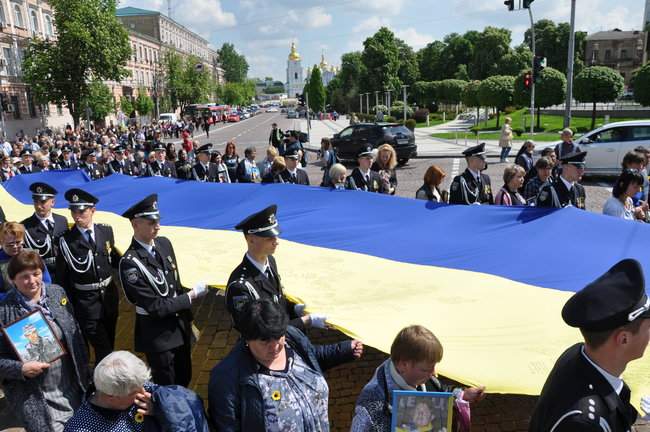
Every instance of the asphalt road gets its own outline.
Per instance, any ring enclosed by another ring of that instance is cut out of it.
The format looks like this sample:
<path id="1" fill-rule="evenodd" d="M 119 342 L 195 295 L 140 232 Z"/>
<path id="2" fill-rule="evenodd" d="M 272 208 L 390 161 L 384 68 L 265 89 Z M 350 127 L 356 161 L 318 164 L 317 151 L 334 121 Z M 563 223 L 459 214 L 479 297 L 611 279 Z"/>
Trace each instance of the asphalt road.
<path id="1" fill-rule="evenodd" d="M 292 119 L 286 119 L 286 115 L 279 113 L 261 113 L 256 116 L 238 123 L 222 124 L 211 129 L 209 138 L 202 134 L 195 135 L 201 144 L 213 143 L 216 149 L 223 151 L 228 140 L 234 139 L 239 153 L 242 157 L 245 147 L 254 146 L 257 150 L 258 160 L 264 158 L 272 123 L 276 122 L 282 131 L 297 128 L 298 122 Z M 397 196 L 413 198 L 417 190 L 422 184 L 425 171 L 432 164 L 438 165 L 448 174 L 443 187 L 447 190 L 454 176 L 462 172 L 465 168 L 465 161 L 461 158 L 432 158 L 430 159 L 412 159 L 406 166 L 398 168 L 397 174 L 398 180 Z M 611 184 L 614 179 L 586 179 L 582 182 L 585 187 L 587 197 L 586 202 L 588 210 L 600 213 L 606 200 L 611 196 Z M 503 184 L 502 176 L 505 165 L 490 159 L 487 173 L 490 177 L 495 194 Z M 314 163 L 316 159 L 316 154 L 310 152 L 308 156 L 309 163 L 306 169 L 313 185 L 321 184 L 322 172 L 320 166 Z"/>

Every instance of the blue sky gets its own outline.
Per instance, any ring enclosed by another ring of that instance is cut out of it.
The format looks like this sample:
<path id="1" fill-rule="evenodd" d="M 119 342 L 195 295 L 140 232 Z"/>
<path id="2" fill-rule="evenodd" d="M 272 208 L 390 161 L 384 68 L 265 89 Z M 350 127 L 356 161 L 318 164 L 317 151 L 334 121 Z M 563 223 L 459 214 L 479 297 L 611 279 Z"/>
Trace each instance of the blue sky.
<path id="1" fill-rule="evenodd" d="M 489 25 L 509 28 L 513 33 L 513 44 L 520 44 L 529 22 L 527 11 L 508 12 L 502 0 L 332 0 L 328 1 L 304 0 L 171 0 L 174 19 L 209 40 L 216 49 L 224 42 L 231 42 L 247 59 L 250 65 L 249 77 L 271 76 L 282 81 L 286 80 L 286 62 L 291 41 L 295 40 L 305 68 L 319 62 L 322 51 L 330 64 L 339 64 L 341 54 L 362 48 L 363 40 L 383 25 L 392 29 L 398 36 L 417 49 L 452 32 L 462 33 L 468 30 L 480 30 Z M 580 30 L 594 32 L 618 27 L 624 30 L 641 30 L 645 0 L 577 0 L 576 26 Z M 571 0 L 537 0 L 532 4 L 536 20 L 544 18 L 569 22 Z M 120 6 L 132 6 L 167 12 L 167 0 L 122 0 Z"/>

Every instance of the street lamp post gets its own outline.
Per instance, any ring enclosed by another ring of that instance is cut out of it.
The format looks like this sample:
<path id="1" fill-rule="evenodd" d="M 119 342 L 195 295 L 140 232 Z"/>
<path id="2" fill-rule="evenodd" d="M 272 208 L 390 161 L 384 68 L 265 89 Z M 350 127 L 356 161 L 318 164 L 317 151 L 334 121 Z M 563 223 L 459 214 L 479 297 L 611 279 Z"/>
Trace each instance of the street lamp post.
<path id="1" fill-rule="evenodd" d="M 528 8 L 531 25 L 532 49 L 533 54 L 532 67 L 531 71 L 532 71 L 531 96 L 531 101 L 530 114 L 531 119 L 530 132 L 531 136 L 534 136 L 535 112 L 535 103 L 536 75 L 535 67 L 536 61 L 536 49 L 535 32 L 534 21 L 532 11 L 532 5 L 529 5 Z"/>
<path id="2" fill-rule="evenodd" d="M 359 94 L 359 112 L 362 113 L 363 113 L 363 94 Z"/>
<path id="3" fill-rule="evenodd" d="M 374 94 L 375 92 L 375 110 L 377 110 L 377 105 L 378 107 L 379 103 L 378 97 L 379 91 L 375 91 Z"/>
<path id="4" fill-rule="evenodd" d="M 370 114 L 369 103 L 369 99 L 370 93 L 368 93 L 370 92 L 366 93 L 366 104 L 367 114 Z"/>
<path id="5" fill-rule="evenodd" d="M 571 121 L 571 107 L 573 96 L 573 84 L 575 45 L 575 22 L 576 0 L 571 0 L 571 10 L 570 33 L 567 64 L 567 90 L 565 108 L 564 128 L 569 128 Z"/>

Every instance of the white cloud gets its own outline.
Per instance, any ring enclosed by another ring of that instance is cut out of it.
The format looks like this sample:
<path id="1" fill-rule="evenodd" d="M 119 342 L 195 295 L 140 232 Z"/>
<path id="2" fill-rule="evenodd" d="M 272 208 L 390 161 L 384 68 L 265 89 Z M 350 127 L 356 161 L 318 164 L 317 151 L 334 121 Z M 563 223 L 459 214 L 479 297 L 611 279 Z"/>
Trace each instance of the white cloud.
<path id="1" fill-rule="evenodd" d="M 418 33 L 416 29 L 412 27 L 403 30 L 399 30 L 395 31 L 396 36 L 403 40 L 415 50 L 422 48 L 435 39 L 433 36 L 425 34 Z"/>
<path id="2" fill-rule="evenodd" d="M 395 15 L 399 14 L 402 10 L 403 5 L 406 3 L 406 0 L 358 0 L 355 4 L 350 6 L 356 8 L 359 10 L 367 12 L 368 10 L 372 11 L 376 11 L 386 15 Z"/>
<path id="3" fill-rule="evenodd" d="M 304 25 L 309 28 L 318 28 L 327 26 L 332 23 L 332 14 L 326 13 L 323 7 L 318 6 L 313 8 L 308 9 L 300 21 Z"/>
<path id="4" fill-rule="evenodd" d="M 384 26 L 389 27 L 390 25 L 390 20 L 385 17 L 376 16 L 372 16 L 363 20 L 353 27 L 353 31 L 357 33 L 373 33 L 377 31 L 380 27 Z"/>

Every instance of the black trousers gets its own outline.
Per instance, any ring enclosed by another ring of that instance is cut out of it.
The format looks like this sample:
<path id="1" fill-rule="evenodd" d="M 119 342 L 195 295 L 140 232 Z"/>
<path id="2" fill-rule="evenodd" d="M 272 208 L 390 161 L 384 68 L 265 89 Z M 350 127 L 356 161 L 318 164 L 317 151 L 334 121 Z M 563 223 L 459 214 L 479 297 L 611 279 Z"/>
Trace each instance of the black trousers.
<path id="1" fill-rule="evenodd" d="M 77 292 L 75 307 L 75 313 L 82 333 L 87 343 L 92 346 L 95 354 L 95 366 L 105 357 L 114 351 L 116 331 L 119 309 L 119 300 L 117 290 L 114 284 L 110 284 L 103 293 L 99 292 Z"/>
<path id="2" fill-rule="evenodd" d="M 189 341 L 183 345 L 168 351 L 158 352 L 146 352 L 145 355 L 151 369 L 153 382 L 159 385 L 180 385 L 188 388 L 192 375 L 191 349 Z"/>

